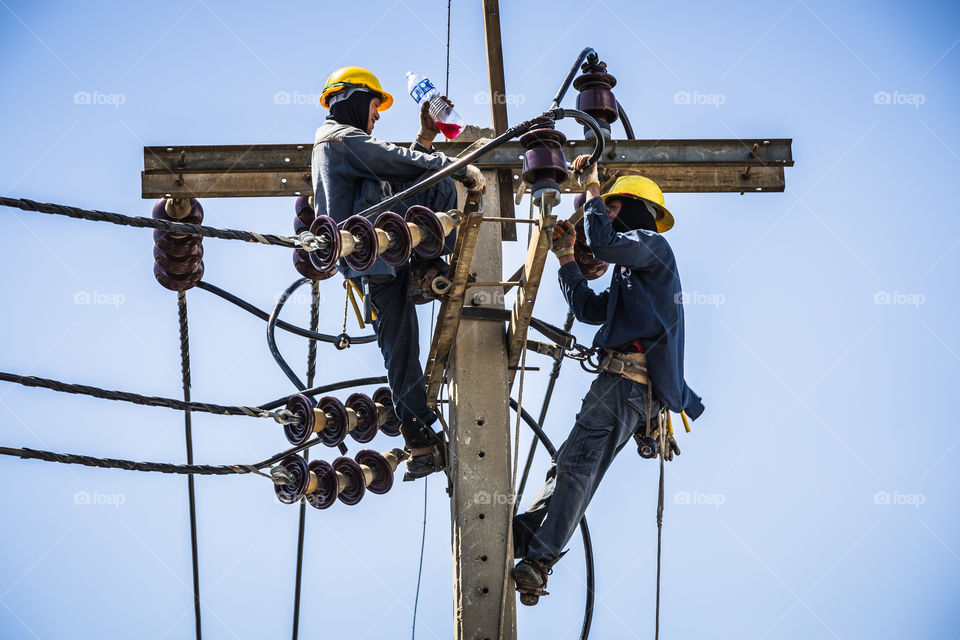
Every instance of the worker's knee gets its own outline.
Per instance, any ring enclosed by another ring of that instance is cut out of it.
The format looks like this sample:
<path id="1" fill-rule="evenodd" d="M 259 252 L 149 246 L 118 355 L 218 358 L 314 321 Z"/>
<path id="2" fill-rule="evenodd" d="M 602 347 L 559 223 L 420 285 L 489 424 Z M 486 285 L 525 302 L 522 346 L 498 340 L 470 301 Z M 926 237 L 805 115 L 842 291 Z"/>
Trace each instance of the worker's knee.
<path id="1" fill-rule="evenodd" d="M 594 473 L 602 466 L 605 453 L 610 447 L 610 441 L 613 436 L 613 425 L 605 422 L 591 420 L 592 416 L 586 416 L 578 420 L 564 450 L 556 461 L 557 473 L 588 477 Z"/>
<path id="2" fill-rule="evenodd" d="M 445 178 L 435 185 L 435 205 L 434 210 L 439 211 L 447 211 L 455 208 L 457 201 L 457 194 L 455 182 L 452 178 Z"/>

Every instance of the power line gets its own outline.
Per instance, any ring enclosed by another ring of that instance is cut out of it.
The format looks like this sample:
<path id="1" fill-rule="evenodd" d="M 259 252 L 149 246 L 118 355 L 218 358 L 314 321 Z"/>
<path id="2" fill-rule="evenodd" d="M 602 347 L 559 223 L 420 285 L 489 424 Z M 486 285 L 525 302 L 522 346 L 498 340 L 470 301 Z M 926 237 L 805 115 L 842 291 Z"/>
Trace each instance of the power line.
<path id="1" fill-rule="evenodd" d="M 297 238 L 230 229 L 222 229 L 189 223 L 135 216 L 129 216 L 121 214 L 96 210 L 88 210 L 70 206 L 48 203 L 40 203 L 27 199 L 18 199 L 0 196 L 0 205 L 35 212 L 66 216 L 78 219 L 106 222 L 119 225 L 141 228 L 152 228 L 179 234 L 196 235 L 293 248 L 304 248 Z"/>

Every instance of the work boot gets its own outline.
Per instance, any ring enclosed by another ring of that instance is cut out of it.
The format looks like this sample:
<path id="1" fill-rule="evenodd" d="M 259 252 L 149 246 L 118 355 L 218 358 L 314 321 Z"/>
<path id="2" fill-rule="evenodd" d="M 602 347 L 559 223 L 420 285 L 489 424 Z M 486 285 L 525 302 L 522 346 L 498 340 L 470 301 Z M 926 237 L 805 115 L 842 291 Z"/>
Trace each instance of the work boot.
<path id="1" fill-rule="evenodd" d="M 405 449 L 410 455 L 403 481 L 412 481 L 438 471 L 443 470 L 446 466 L 446 445 L 442 436 L 416 418 L 401 423 L 401 431 L 406 443 Z"/>
<path id="2" fill-rule="evenodd" d="M 520 602 L 527 606 L 532 606 L 538 603 L 540 597 L 549 593 L 545 590 L 547 583 L 547 576 L 552 573 L 552 569 L 544 563 L 524 558 L 511 570 L 511 575 L 515 582 L 517 590 L 520 594 Z"/>

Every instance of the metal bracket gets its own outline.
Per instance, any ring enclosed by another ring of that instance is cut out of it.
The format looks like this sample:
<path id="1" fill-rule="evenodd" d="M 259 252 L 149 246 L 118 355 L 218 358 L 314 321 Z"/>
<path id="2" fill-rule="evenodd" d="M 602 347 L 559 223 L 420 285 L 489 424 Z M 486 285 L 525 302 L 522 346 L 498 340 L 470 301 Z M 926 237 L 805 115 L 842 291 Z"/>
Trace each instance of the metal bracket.
<path id="1" fill-rule="evenodd" d="M 458 227 L 457 238 L 447 277 L 452 283 L 447 293 L 442 298 L 429 353 L 424 370 L 424 375 L 427 391 L 428 406 L 432 409 L 436 408 L 438 395 L 442 384 L 444 371 L 459 322 L 469 278 L 469 270 L 483 218 L 482 209 L 482 197 L 480 191 L 468 190 L 463 213 L 464 220 Z"/>

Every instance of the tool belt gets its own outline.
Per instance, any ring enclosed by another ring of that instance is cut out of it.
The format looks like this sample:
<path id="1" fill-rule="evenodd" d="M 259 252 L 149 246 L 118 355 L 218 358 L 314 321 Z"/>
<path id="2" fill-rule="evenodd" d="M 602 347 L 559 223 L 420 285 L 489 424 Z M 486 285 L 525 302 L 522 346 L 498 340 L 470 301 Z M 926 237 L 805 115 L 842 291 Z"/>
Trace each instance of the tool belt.
<path id="1" fill-rule="evenodd" d="M 645 353 L 628 353 L 606 350 L 599 364 L 599 370 L 615 375 L 619 375 L 642 384 L 648 384 L 647 360 Z"/>

